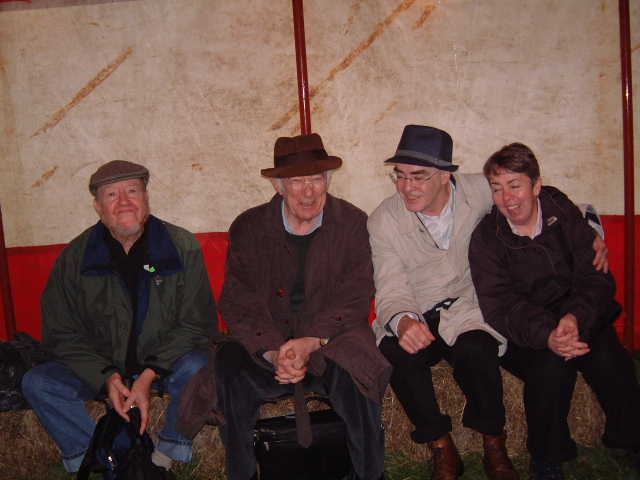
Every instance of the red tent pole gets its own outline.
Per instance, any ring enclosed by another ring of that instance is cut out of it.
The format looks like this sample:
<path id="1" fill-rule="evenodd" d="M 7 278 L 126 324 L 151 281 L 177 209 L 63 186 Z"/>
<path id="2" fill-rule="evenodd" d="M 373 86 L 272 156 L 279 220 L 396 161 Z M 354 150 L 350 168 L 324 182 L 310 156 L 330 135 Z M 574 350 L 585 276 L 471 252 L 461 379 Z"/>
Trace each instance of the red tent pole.
<path id="1" fill-rule="evenodd" d="M 306 51 L 304 23 L 303 0 L 292 0 L 293 12 L 295 46 L 299 103 L 301 134 L 306 135 L 311 133 L 311 127 L 309 89 L 307 73 Z"/>
<path id="2" fill-rule="evenodd" d="M 8 263 L 5 244 L 1 205 L 0 206 L 0 285 L 2 290 L 3 317 L 0 323 L 0 337 L 4 337 L 7 341 L 13 338 L 16 328 L 15 321 L 15 317 L 11 291 Z"/>
<path id="3" fill-rule="evenodd" d="M 625 281 L 624 304 L 625 318 L 624 343 L 629 350 L 634 351 L 635 278 L 634 274 L 635 264 L 635 222 L 634 165 L 632 83 L 630 36 L 630 16 L 628 0 L 619 0 L 620 45 L 621 59 L 621 73 L 623 125 L 624 159 L 624 174 L 625 238 L 624 251 L 625 265 L 624 269 Z"/>

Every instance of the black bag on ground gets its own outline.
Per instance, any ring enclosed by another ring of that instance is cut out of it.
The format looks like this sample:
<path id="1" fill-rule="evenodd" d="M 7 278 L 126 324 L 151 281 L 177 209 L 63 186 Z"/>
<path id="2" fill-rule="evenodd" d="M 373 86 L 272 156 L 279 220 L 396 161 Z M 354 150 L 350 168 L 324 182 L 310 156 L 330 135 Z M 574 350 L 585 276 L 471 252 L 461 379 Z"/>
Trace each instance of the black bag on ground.
<path id="1" fill-rule="evenodd" d="M 139 410 L 136 406 L 128 411 L 131 422 L 126 422 L 112 407 L 108 407 L 105 415 L 100 418 L 97 424 L 89 446 L 75 480 L 87 480 L 90 473 L 103 473 L 104 480 L 167 480 L 173 478 L 169 471 L 152 463 L 151 456 L 155 447 L 147 431 L 142 435 L 139 434 L 141 420 Z"/>
<path id="2" fill-rule="evenodd" d="M 346 429 L 344 423 L 334 410 L 330 409 L 309 412 L 313 439 L 310 448 L 304 448 L 299 445 L 297 439 L 295 414 L 257 420 L 254 432 L 254 446 L 259 468 L 259 480 L 318 480 L 341 479 L 351 471 L 351 464 L 346 441 Z M 327 399 L 312 397 L 306 400 L 318 400 L 328 404 Z"/>
<path id="3" fill-rule="evenodd" d="M 22 394 L 20 386 L 22 378 L 27 371 L 32 367 L 50 359 L 48 353 L 42 348 L 40 343 L 27 334 L 22 332 L 18 332 L 14 335 L 14 339 L 8 342 L 0 342 L 0 412 L 5 411 L 26 409 L 30 408 Z"/>

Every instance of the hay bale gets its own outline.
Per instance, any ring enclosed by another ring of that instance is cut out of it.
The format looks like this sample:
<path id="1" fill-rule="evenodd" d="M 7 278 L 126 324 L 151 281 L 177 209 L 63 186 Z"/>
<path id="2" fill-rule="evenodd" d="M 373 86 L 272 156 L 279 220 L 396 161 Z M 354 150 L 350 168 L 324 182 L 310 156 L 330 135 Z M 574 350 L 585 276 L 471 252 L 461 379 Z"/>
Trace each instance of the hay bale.
<path id="1" fill-rule="evenodd" d="M 462 426 L 462 418 L 465 401 L 464 395 L 453 378 L 453 370 L 446 362 L 442 361 L 432 368 L 434 386 L 441 410 L 451 416 L 453 425 L 452 435 L 461 454 L 482 451 L 482 439 L 480 434 Z M 599 444 L 604 428 L 604 415 L 594 394 L 579 373 L 568 418 L 573 439 L 580 444 L 591 446 Z M 383 420 L 386 430 L 386 448 L 390 451 L 401 451 L 413 460 L 421 460 L 428 457 L 427 447 L 413 443 L 410 437 L 413 427 L 395 396 L 389 387 L 384 397 Z M 507 449 L 513 454 L 526 452 L 526 437 L 527 431 L 523 400 L 523 382 L 502 368 L 504 399 L 506 413 Z"/>
<path id="2" fill-rule="evenodd" d="M 32 410 L 0 413 L 0 471 L 3 479 L 21 478 L 46 479 L 46 472 L 52 463 L 59 461 L 58 449 L 47 434 Z M 433 379 L 436 393 L 442 410 L 452 417 L 454 441 L 462 454 L 482 450 L 481 435 L 462 426 L 461 422 L 465 401 L 463 394 L 453 379 L 451 367 L 445 362 L 441 362 L 433 368 Z M 595 396 L 579 374 L 569 416 L 569 423 L 573 437 L 579 443 L 590 446 L 599 444 L 604 427 L 604 416 Z M 389 387 L 383 399 L 383 421 L 385 428 L 386 447 L 388 451 L 402 452 L 411 459 L 420 460 L 428 457 L 427 447 L 413 443 L 409 437 L 413 427 L 407 418 L 398 400 Z M 523 383 L 514 376 L 503 370 L 504 399 L 507 417 L 508 448 L 511 454 L 526 452 L 526 425 L 522 397 Z M 195 473 L 206 478 L 221 478 L 224 470 L 224 450 L 216 427 L 205 426 L 194 440 L 195 463 L 192 467 Z M 152 436 L 158 433 L 164 425 L 164 416 L 170 396 L 152 397 L 149 425 L 149 431 Z M 277 402 L 263 405 L 261 412 L 262 418 L 287 414 L 294 411 L 293 400 L 289 397 Z M 88 402 L 88 407 L 95 419 L 105 411 L 101 402 Z M 310 402 L 310 410 L 325 408 L 321 402 Z"/>
<path id="3" fill-rule="evenodd" d="M 14 411 L 0 413 L 0 468 L 3 478 L 13 479 L 18 478 L 44 479 L 48 465 L 58 457 L 57 449 L 54 443 L 44 431 L 32 410 L 25 411 Z"/>
<path id="4" fill-rule="evenodd" d="M 47 473 L 53 464 L 60 462 L 59 450 L 42 425 L 33 410 L 0 413 L 0 478 L 5 479 L 27 478 L 31 480 L 47 480 Z M 216 428 L 207 426 L 194 439 L 194 452 L 196 456 L 196 464 L 191 467 L 205 478 L 213 478 L 224 470 L 224 450 Z M 162 397 L 152 397 L 148 431 L 154 438 L 164 425 L 164 414 L 169 402 L 169 395 Z M 91 401 L 86 404 L 91 416 L 96 419 L 105 412 L 104 403 Z"/>

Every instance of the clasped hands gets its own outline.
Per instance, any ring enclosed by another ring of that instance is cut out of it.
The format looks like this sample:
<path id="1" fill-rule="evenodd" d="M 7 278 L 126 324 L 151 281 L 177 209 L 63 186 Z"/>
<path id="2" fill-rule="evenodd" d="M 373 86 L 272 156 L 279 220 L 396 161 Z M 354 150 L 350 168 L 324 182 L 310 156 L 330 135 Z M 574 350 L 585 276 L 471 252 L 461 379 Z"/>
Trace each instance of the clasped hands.
<path id="1" fill-rule="evenodd" d="M 590 351 L 588 344 L 579 340 L 579 331 L 576 317 L 572 313 L 568 313 L 561 318 L 557 326 L 550 334 L 547 342 L 548 346 L 553 352 L 567 361 L 579 356 L 586 354 Z"/>
<path id="2" fill-rule="evenodd" d="M 130 389 L 125 385 L 119 372 L 114 373 L 106 379 L 105 386 L 109 401 L 118 414 L 128 422 L 130 421 L 128 411 L 135 406 L 138 407 L 141 415 L 141 421 L 140 434 L 143 434 L 148 424 L 149 416 L 148 418 L 151 390 L 151 386 L 157 375 L 153 370 L 147 368 L 137 377 Z"/>
<path id="3" fill-rule="evenodd" d="M 275 379 L 282 384 L 294 384 L 299 382 L 304 379 L 307 371 L 307 366 L 310 355 L 321 347 L 319 338 L 315 337 L 302 337 L 287 341 L 277 350 L 268 351 L 266 356 L 271 362 L 275 369 Z"/>

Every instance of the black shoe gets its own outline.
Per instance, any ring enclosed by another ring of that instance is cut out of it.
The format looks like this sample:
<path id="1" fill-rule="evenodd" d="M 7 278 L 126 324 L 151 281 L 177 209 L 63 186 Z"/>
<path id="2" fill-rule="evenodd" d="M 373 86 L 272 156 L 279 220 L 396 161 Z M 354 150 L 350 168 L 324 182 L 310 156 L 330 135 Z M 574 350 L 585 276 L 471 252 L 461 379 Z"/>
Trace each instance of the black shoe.
<path id="1" fill-rule="evenodd" d="M 561 464 L 552 462 L 542 461 L 532 459 L 530 465 L 530 480 L 564 480 L 565 478 L 562 469 Z"/>

